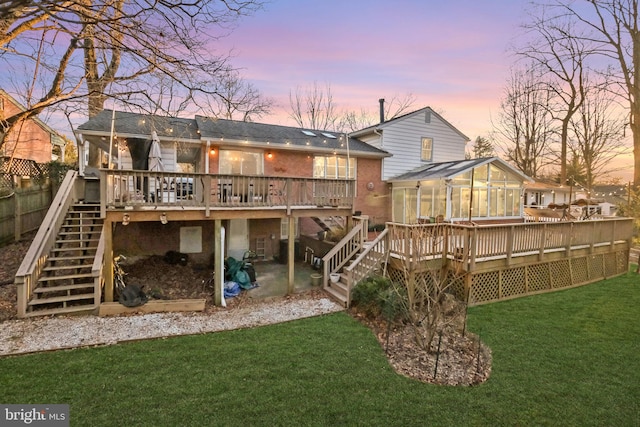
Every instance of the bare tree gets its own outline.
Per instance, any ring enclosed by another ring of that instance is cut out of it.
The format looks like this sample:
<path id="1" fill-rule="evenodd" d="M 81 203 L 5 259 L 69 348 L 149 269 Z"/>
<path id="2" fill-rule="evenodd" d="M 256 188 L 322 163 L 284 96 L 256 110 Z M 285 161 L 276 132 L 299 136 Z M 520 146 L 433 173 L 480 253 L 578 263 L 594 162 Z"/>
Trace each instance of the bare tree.
<path id="1" fill-rule="evenodd" d="M 585 29 L 585 33 L 577 34 L 571 34 L 570 36 L 598 45 L 597 53 L 612 65 L 609 74 L 617 83 L 609 88 L 616 91 L 628 103 L 630 119 L 629 123 L 633 136 L 634 170 L 634 183 L 636 187 L 640 186 L 640 48 L 639 5 L 637 0 L 585 0 L 568 2 L 563 0 L 551 0 L 547 2 L 555 11 L 555 15 L 569 18 Z"/>
<path id="2" fill-rule="evenodd" d="M 531 22 L 523 26 L 534 37 L 524 47 L 518 48 L 516 53 L 520 55 L 528 61 L 535 63 L 549 82 L 548 90 L 554 93 L 554 104 L 552 110 L 554 118 L 559 121 L 560 157 L 559 161 L 560 171 L 560 183 L 566 183 L 567 173 L 567 147 L 569 135 L 569 127 L 572 117 L 579 109 L 584 101 L 582 87 L 585 78 L 587 58 L 596 51 L 592 42 L 583 37 L 575 37 L 570 34 L 579 34 L 572 22 L 561 16 L 548 17 L 545 13 L 546 8 L 541 7 L 538 14 L 531 14 Z"/>
<path id="3" fill-rule="evenodd" d="M 289 93 L 290 112 L 290 116 L 296 123 L 299 127 L 320 130 L 337 130 L 336 125 L 338 117 L 332 94 L 330 85 L 326 84 L 324 87 L 320 87 L 316 81 L 310 88 L 304 89 L 299 86 L 294 91 Z"/>
<path id="4" fill-rule="evenodd" d="M 338 112 L 334 100 L 330 84 L 320 87 L 316 81 L 312 86 L 306 89 L 298 86 L 289 96 L 290 110 L 290 116 L 298 126 L 312 129 L 329 130 L 340 132 L 353 132 L 377 124 L 380 120 L 379 107 L 375 109 L 360 108 L 360 110 L 346 110 Z M 384 103 L 384 116 L 388 121 L 410 111 L 415 102 L 415 96 L 410 93 L 404 96 L 395 95 L 388 101 Z"/>
<path id="5" fill-rule="evenodd" d="M 585 180 L 583 184 L 590 193 L 593 186 L 598 177 L 614 170 L 612 161 L 618 156 L 624 154 L 628 151 L 623 141 L 623 132 L 625 119 L 619 112 L 618 106 L 615 102 L 610 93 L 601 86 L 592 85 L 582 87 L 584 101 L 570 123 L 574 136 L 569 143 L 572 150 L 581 160 L 584 167 L 584 176 Z"/>
<path id="6" fill-rule="evenodd" d="M 345 111 L 341 116 L 338 127 L 341 132 L 353 132 L 379 123 L 379 109 L 368 109 L 362 108 L 358 111 Z M 384 102 L 384 114 L 385 120 L 391 120 L 411 111 L 417 99 L 411 92 L 403 96 L 395 95 L 389 100 Z"/>
<path id="7" fill-rule="evenodd" d="M 21 67 L 28 71 L 24 75 L 31 76 L 33 90 L 22 100 L 27 109 L 13 117 L 3 118 L 2 127 L 5 133 L 21 120 L 58 104 L 79 100 L 87 102 L 89 116 L 93 116 L 103 109 L 107 98 L 118 99 L 120 104 L 128 104 L 142 109 L 149 104 L 163 106 L 154 96 L 152 88 L 157 87 L 158 77 L 167 78 L 178 84 L 182 97 L 196 99 L 196 95 L 218 97 L 218 86 L 212 83 L 229 70 L 227 55 L 216 55 L 212 47 L 217 39 L 227 33 L 240 16 L 253 12 L 262 5 L 260 0 L 233 0 L 221 2 L 213 0 L 193 2 L 102 0 L 76 0 L 59 2 L 10 2 L 1 4 L 8 12 L 0 17 L 0 60 L 12 70 Z"/>
<path id="8" fill-rule="evenodd" d="M 404 305 L 400 311 L 406 313 L 408 326 L 412 329 L 416 344 L 425 351 L 431 351 L 431 346 L 437 333 L 443 330 L 451 320 L 447 316 L 446 304 L 448 298 L 452 298 L 451 294 L 453 289 L 462 279 L 462 271 L 452 267 L 446 257 L 441 256 L 447 245 L 449 229 L 445 224 L 436 224 L 429 226 L 414 227 L 410 231 L 410 235 L 408 252 L 413 258 L 422 260 L 431 259 L 418 268 L 414 265 L 407 262 L 403 263 L 403 274 L 406 285 L 406 296 L 398 299 Z"/>
<path id="9" fill-rule="evenodd" d="M 525 70 L 513 70 L 505 88 L 497 121 L 494 125 L 493 138 L 507 159 L 512 162 L 520 170 L 527 175 L 535 177 L 541 172 L 543 167 L 549 162 L 548 155 L 554 131 L 550 109 L 553 96 L 536 67 L 532 66 Z"/>
<path id="10" fill-rule="evenodd" d="M 219 96 L 214 99 L 213 111 L 213 115 L 231 120 L 252 121 L 270 113 L 274 101 L 261 95 L 259 91 L 250 83 L 243 80 L 238 72 L 230 69 L 229 72 L 220 79 L 218 92 Z"/>

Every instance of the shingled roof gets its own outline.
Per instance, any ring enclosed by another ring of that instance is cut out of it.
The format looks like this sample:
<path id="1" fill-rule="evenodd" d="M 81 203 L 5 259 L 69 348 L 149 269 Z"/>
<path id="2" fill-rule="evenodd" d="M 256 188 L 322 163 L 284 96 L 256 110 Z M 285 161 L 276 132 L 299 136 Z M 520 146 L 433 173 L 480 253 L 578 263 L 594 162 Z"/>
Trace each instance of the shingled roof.
<path id="1" fill-rule="evenodd" d="M 151 132 L 155 130 L 161 140 L 193 140 L 193 142 L 208 141 L 215 144 L 256 146 L 298 150 L 308 150 L 316 152 L 344 152 L 349 151 L 362 156 L 382 157 L 389 156 L 388 152 L 381 150 L 354 138 L 350 138 L 347 146 L 346 135 L 330 131 L 323 131 L 276 125 L 220 119 L 196 115 L 194 119 L 139 114 L 116 111 L 114 119 L 114 133 L 121 137 L 150 138 Z M 113 110 L 105 110 L 78 127 L 78 132 L 88 135 L 106 135 L 110 133 Z"/>
<path id="2" fill-rule="evenodd" d="M 497 163 L 504 169 L 514 174 L 522 179 L 522 181 L 532 181 L 532 179 L 499 158 L 495 157 L 489 158 L 467 159 L 466 160 L 432 163 L 425 165 L 394 177 L 389 180 L 391 182 L 412 181 L 416 180 L 449 179 L 453 178 L 467 171 L 485 164 L 492 163 Z"/>
<path id="3" fill-rule="evenodd" d="M 93 131 L 97 133 L 110 133 L 112 120 L 114 124 L 114 133 L 120 136 L 134 136 L 145 137 L 150 136 L 152 131 L 156 131 L 159 137 L 182 139 L 200 140 L 200 136 L 196 121 L 195 119 L 191 119 L 154 115 L 145 115 L 141 114 L 117 111 L 113 115 L 113 110 L 105 109 L 97 115 L 78 127 L 78 131 Z"/>
<path id="4" fill-rule="evenodd" d="M 337 151 L 346 150 L 346 135 L 330 131 L 323 131 L 276 125 L 220 119 L 216 119 L 200 116 L 195 116 L 203 139 L 223 140 L 227 142 L 241 142 L 248 141 L 262 143 L 266 145 L 284 146 L 290 148 L 310 148 L 322 150 Z M 380 156 L 389 155 L 386 151 L 381 150 L 354 138 L 349 138 L 349 150 L 354 152 L 374 154 Z"/>

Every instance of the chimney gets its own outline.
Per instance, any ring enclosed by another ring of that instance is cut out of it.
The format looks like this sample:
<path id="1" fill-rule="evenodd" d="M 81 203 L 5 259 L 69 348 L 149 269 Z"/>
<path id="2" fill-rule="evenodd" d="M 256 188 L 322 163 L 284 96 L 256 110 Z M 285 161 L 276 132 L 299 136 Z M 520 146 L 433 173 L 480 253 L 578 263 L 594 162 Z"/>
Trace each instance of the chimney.
<path id="1" fill-rule="evenodd" d="M 384 104 L 385 100 L 386 99 L 383 98 L 379 99 L 380 109 L 380 123 L 384 123 L 385 119 L 384 114 Z"/>

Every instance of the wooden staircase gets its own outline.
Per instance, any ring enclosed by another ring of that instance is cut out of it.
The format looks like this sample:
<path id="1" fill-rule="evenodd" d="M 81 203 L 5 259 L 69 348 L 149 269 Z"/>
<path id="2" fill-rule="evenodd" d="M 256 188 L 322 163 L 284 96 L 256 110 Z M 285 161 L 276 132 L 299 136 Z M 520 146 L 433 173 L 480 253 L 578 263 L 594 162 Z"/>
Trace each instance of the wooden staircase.
<path id="1" fill-rule="evenodd" d="M 35 316 L 93 311 L 99 303 L 100 290 L 96 288 L 95 281 L 92 274 L 92 269 L 102 229 L 103 222 L 100 216 L 100 204 L 74 204 L 71 205 L 57 234 L 54 246 L 50 251 L 31 297 L 27 304 L 27 316 Z"/>
<path id="2" fill-rule="evenodd" d="M 358 283 L 353 283 L 354 279 L 350 272 L 355 263 L 358 263 L 358 268 L 368 272 L 367 275 L 375 272 L 381 275 L 382 267 L 379 261 L 371 257 L 360 257 L 367 248 L 364 247 L 348 261 L 345 267 L 334 273 L 338 279 L 337 283 L 331 280 L 331 274 L 329 274 L 329 280 L 324 290 L 336 300 L 348 308 L 351 303 L 351 288 Z"/>
<path id="3" fill-rule="evenodd" d="M 388 256 L 388 245 L 386 241 L 387 230 L 385 229 L 375 240 L 368 242 L 364 240 L 361 226 L 357 226 L 323 258 L 324 281 L 323 289 L 333 298 L 348 308 L 351 302 L 351 291 L 354 286 L 365 278 L 375 274 L 383 274 Z M 336 281 L 331 280 L 331 276 L 335 277 Z"/>

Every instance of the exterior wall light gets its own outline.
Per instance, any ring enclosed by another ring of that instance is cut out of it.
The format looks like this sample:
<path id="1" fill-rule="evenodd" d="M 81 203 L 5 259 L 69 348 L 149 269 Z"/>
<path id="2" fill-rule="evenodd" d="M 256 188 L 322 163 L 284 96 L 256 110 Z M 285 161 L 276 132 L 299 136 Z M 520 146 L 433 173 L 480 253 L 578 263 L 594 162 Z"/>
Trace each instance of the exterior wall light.
<path id="1" fill-rule="evenodd" d="M 122 224 L 126 226 L 127 225 L 130 223 L 130 218 L 129 214 L 125 213 L 123 216 L 122 220 Z"/>
<path id="2" fill-rule="evenodd" d="M 273 157 L 273 154 L 270 152 L 267 153 L 267 158 L 270 159 L 274 158 Z"/>
<path id="3" fill-rule="evenodd" d="M 164 225 L 168 223 L 168 221 L 166 213 L 163 212 L 160 216 L 160 222 Z"/>
<path id="4" fill-rule="evenodd" d="M 216 152 L 215 148 L 211 148 L 210 150 L 210 154 L 213 155 L 217 154 L 216 153 Z"/>

